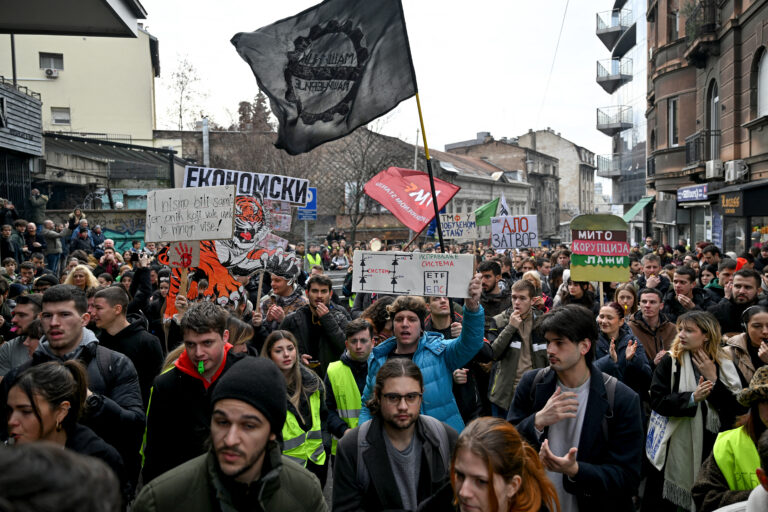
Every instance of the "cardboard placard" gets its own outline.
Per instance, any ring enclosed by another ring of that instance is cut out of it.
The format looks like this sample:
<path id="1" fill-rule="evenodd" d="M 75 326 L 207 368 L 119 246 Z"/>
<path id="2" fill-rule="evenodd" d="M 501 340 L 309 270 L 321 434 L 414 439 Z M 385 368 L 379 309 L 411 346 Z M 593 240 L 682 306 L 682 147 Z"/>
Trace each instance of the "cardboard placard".
<path id="1" fill-rule="evenodd" d="M 570 274 L 572 280 L 579 281 L 625 282 L 630 281 L 629 260 L 630 249 L 628 241 L 627 224 L 624 220 L 617 216 L 605 214 L 579 215 L 571 221 L 572 236 Z"/>
<path id="2" fill-rule="evenodd" d="M 288 244 L 288 240 L 275 235 L 270 233 L 260 242 L 260 246 L 267 249 L 272 250 L 278 248 L 280 248 L 284 250 L 287 249 Z"/>
<path id="3" fill-rule="evenodd" d="M 199 242 L 171 242 L 168 252 L 169 265 L 173 267 L 184 268 L 196 267 L 199 265 L 200 257 L 200 246 Z"/>
<path id="4" fill-rule="evenodd" d="M 353 263 L 354 267 L 353 292 L 458 297 L 467 297 L 468 286 L 473 276 L 473 256 L 468 254 L 389 252 L 361 251 L 354 252 Z"/>
<path id="5" fill-rule="evenodd" d="M 272 230 L 277 231 L 288 232 L 291 230 L 291 226 L 292 216 L 287 214 L 272 214 L 270 218 L 270 226 Z"/>
<path id="6" fill-rule="evenodd" d="M 474 212 L 460 214 L 441 214 L 440 219 L 442 232 L 445 239 L 451 239 L 457 241 L 473 241 L 477 239 L 477 226 Z"/>
<path id="7" fill-rule="evenodd" d="M 519 249 L 534 247 L 538 246 L 539 242 L 537 226 L 537 215 L 525 215 L 523 216 L 503 216 L 491 218 L 491 247 L 496 250 Z"/>
<path id="8" fill-rule="evenodd" d="M 145 242 L 218 240 L 232 238 L 234 230 L 235 188 L 232 184 L 223 186 L 200 188 L 182 188 L 155 190 L 150 191 L 147 196 L 147 204 L 145 238 Z"/>

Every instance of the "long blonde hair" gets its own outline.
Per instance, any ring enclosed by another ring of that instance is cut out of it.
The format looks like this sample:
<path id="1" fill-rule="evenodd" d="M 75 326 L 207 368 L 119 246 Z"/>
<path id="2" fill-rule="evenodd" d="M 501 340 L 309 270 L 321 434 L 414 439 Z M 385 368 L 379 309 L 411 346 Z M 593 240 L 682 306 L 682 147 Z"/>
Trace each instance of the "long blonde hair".
<path id="1" fill-rule="evenodd" d="M 307 378 L 302 378 L 301 357 L 297 340 L 290 331 L 282 330 L 274 330 L 266 339 L 262 348 L 261 356 L 271 360 L 271 352 L 274 345 L 278 342 L 285 339 L 289 340 L 294 346 L 296 354 L 296 359 L 293 366 L 286 376 L 286 384 L 288 395 L 288 400 L 293 406 L 302 423 L 304 420 L 300 412 L 300 405 L 302 393 L 307 398 L 319 388 L 323 385 L 319 378 L 315 376 L 313 372 L 307 370 L 306 373 Z"/>
<path id="2" fill-rule="evenodd" d="M 716 318 L 711 313 L 702 311 L 690 311 L 678 317 L 676 324 L 678 332 L 684 327 L 689 326 L 694 326 L 703 332 L 707 338 L 702 348 L 712 361 L 718 364 L 724 359 L 729 359 L 728 355 L 721 349 L 721 340 L 722 338 L 720 325 Z M 686 349 L 682 348 L 678 333 L 675 338 L 670 349 L 670 355 L 681 363 L 681 358 Z"/>
<path id="3" fill-rule="evenodd" d="M 72 285 L 74 286 L 74 279 L 73 277 L 76 272 L 81 272 L 85 275 L 86 281 L 84 291 L 90 288 L 94 288 L 99 286 L 99 283 L 96 277 L 94 276 L 89 267 L 83 264 L 79 264 L 72 269 L 67 276 L 63 284 Z"/>

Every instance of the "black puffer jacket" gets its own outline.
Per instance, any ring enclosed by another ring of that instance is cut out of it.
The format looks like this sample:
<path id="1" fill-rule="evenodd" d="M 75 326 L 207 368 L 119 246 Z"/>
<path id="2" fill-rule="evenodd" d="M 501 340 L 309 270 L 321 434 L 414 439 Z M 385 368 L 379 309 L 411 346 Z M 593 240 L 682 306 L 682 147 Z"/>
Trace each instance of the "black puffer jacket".
<path id="1" fill-rule="evenodd" d="M 101 346 L 95 336 L 90 330 L 83 328 L 83 338 L 77 349 L 65 358 L 79 360 L 86 366 L 89 390 L 97 397 L 97 404 L 93 407 L 88 407 L 82 420 L 83 424 L 93 430 L 98 436 L 118 450 L 125 464 L 127 479 L 135 484 L 138 477 L 139 459 L 139 451 L 145 418 L 138 378 L 133 364 L 129 358 L 122 354 Z M 61 361 L 66 360 L 57 356 L 50 351 L 48 343 L 43 336 L 30 362 L 11 370 L 0 384 L 0 403 L 6 403 L 8 391 L 21 373 L 29 367 L 55 360 Z M 5 422 L 0 422 L 3 440 L 7 437 L 7 426 Z"/>
<path id="2" fill-rule="evenodd" d="M 663 300 L 664 305 L 663 312 L 667 317 L 670 322 L 675 323 L 678 317 L 689 311 L 681 305 L 676 298 L 677 297 L 674 288 L 670 287 Z M 695 310 L 707 311 L 708 307 L 715 305 L 717 302 L 711 294 L 700 288 L 693 288 L 693 301 L 695 305 Z"/>

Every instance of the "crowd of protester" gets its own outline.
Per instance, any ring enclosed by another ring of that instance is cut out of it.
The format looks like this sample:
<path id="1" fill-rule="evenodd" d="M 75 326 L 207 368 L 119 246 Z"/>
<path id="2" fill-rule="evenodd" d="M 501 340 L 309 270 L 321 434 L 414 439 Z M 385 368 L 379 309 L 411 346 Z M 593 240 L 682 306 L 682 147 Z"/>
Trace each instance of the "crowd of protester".
<path id="1" fill-rule="evenodd" d="M 768 244 L 736 256 L 708 243 L 668 248 L 649 239 L 631 250 L 631 279 L 625 283 L 578 282 L 571 278 L 567 246 L 498 252 L 479 244 L 450 245 L 448 252 L 474 255 L 478 267 L 463 298 L 404 296 L 351 292 L 353 251 L 371 248 L 332 230 L 322 242 L 290 246 L 304 266 L 299 272 L 272 269 L 259 288 L 256 275 L 245 284 L 246 299 L 226 309 L 200 295 L 177 294 L 172 317 L 165 314 L 173 273 L 155 258 L 162 245 L 137 241 L 123 252 L 76 208 L 64 226 L 43 218 L 28 222 L 3 210 L 0 280 L 0 400 L 5 403 L 6 420 L 0 426 L 0 510 L 37 510 L 53 502 L 56 510 L 523 510 L 527 511 L 648 510 L 767 510 L 768 502 Z M 439 244 L 427 243 L 413 247 L 391 244 L 381 250 L 440 251 Z M 344 285 L 335 290 L 328 271 L 347 271 Z M 332 497 L 322 494 L 332 484 Z"/>

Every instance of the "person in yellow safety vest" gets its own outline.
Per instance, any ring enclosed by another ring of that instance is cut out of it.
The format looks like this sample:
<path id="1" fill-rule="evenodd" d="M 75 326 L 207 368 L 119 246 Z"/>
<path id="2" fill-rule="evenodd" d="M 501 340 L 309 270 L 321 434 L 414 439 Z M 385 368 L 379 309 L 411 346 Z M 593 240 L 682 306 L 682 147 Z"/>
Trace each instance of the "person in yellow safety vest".
<path id="1" fill-rule="evenodd" d="M 768 366 L 762 366 L 755 372 L 748 387 L 738 393 L 737 398 L 741 405 L 749 407 L 749 411 L 739 419 L 737 428 L 719 433 L 712 452 L 702 465 L 691 493 L 698 510 L 712 510 L 747 500 L 752 490 L 760 485 L 756 470 L 761 467 L 757 446 L 759 438 L 768 428 Z"/>
<path id="2" fill-rule="evenodd" d="M 316 244 L 310 244 L 309 250 L 305 256 L 306 264 L 305 268 L 310 269 L 314 265 L 320 265 L 322 268 L 322 257 L 319 246 Z"/>
<path id="3" fill-rule="evenodd" d="M 338 439 L 357 426 L 361 408 L 361 397 L 366 381 L 368 370 L 368 358 L 373 347 L 372 339 L 373 333 L 372 325 L 364 319 L 357 319 L 348 323 L 345 329 L 346 340 L 345 345 L 346 349 L 340 360 L 334 362 L 329 365 L 324 382 L 326 390 L 326 404 L 328 411 L 328 430 L 333 436 L 332 448 L 331 452 L 335 457 Z"/>
<path id="4" fill-rule="evenodd" d="M 328 469 L 326 452 L 330 450 L 331 438 L 327 430 L 327 420 L 328 412 L 325 401 L 325 390 L 321 378 L 303 365 L 304 357 L 300 360 L 299 345 L 292 333 L 285 330 L 275 330 L 267 337 L 261 352 L 262 357 L 271 359 L 278 367 L 285 377 L 287 388 L 287 410 L 286 421 L 282 428 L 283 445 L 282 454 L 315 474 L 324 488 Z"/>

